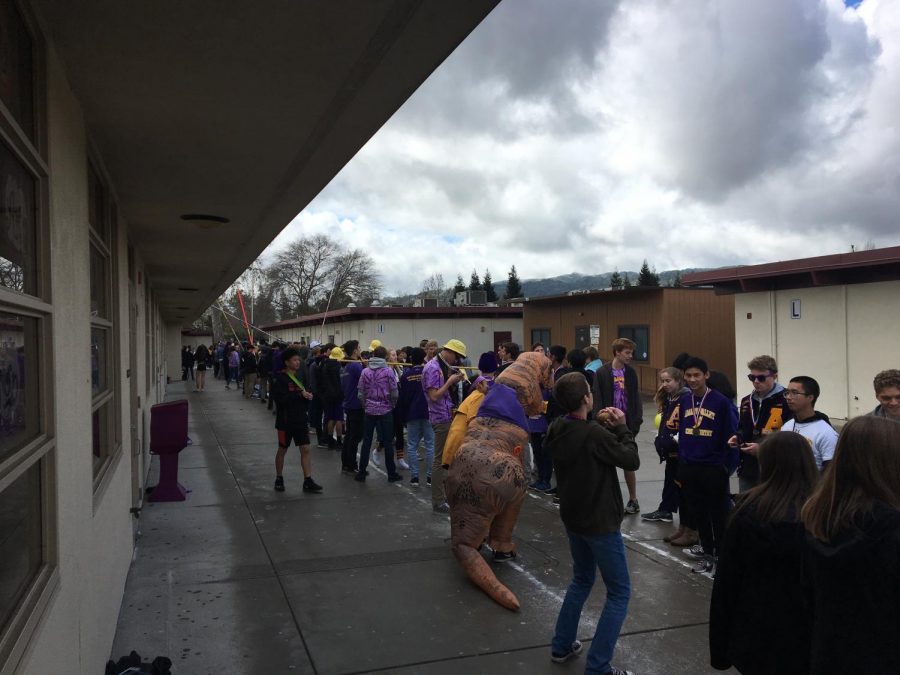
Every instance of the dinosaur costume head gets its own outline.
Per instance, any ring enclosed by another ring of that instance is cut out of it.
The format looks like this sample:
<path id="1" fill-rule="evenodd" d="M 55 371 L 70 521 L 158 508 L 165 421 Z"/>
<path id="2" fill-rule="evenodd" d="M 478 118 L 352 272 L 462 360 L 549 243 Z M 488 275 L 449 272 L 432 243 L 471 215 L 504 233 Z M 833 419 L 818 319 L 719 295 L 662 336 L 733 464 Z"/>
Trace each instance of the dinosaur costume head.
<path id="1" fill-rule="evenodd" d="M 542 413 L 544 403 L 542 390 L 551 388 L 551 361 L 545 356 L 536 352 L 524 352 L 496 378 L 495 382 L 504 384 L 515 390 L 517 398 L 526 415 L 536 415 Z"/>

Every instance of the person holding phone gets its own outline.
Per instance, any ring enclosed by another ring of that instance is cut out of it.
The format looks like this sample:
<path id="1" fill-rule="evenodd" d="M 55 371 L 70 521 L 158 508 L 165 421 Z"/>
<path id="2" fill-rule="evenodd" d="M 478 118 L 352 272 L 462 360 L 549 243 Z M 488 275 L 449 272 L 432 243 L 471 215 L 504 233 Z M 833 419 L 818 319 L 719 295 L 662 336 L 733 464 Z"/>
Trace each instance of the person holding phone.
<path id="1" fill-rule="evenodd" d="M 760 442 L 767 436 L 780 430 L 785 422 L 794 417 L 784 396 L 785 388 L 777 382 L 778 368 L 775 359 L 768 355 L 761 355 L 750 360 L 747 365 L 749 371 L 748 378 L 752 384 L 753 392 L 742 398 L 739 408 L 739 417 L 738 430 L 728 441 L 729 446 L 740 449 L 740 461 L 738 469 L 739 489 L 742 494 L 759 483 L 759 466 L 757 458 Z"/>

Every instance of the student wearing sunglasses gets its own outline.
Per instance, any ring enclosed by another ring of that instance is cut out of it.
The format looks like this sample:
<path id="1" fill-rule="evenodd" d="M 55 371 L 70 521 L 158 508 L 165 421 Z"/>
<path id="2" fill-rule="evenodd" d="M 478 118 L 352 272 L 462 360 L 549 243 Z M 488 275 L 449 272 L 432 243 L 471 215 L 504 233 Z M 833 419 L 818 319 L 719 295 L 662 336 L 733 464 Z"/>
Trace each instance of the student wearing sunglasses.
<path id="1" fill-rule="evenodd" d="M 749 371 L 748 378 L 752 384 L 753 391 L 742 399 L 740 404 L 738 431 L 728 440 L 729 446 L 740 448 L 740 463 L 738 469 L 739 487 L 741 494 L 755 486 L 759 481 L 759 465 L 757 459 L 759 444 L 767 436 L 780 430 L 785 422 L 793 417 L 784 396 L 785 388 L 777 382 L 778 368 L 774 358 L 767 355 L 761 355 L 750 360 L 747 365 Z"/>

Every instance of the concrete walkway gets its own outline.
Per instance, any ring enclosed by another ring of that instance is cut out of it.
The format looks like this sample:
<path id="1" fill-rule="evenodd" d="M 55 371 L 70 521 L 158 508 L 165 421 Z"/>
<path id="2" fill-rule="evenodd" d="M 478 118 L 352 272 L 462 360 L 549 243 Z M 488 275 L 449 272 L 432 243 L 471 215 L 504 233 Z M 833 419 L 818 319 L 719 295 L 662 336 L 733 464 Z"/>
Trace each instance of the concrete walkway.
<path id="1" fill-rule="evenodd" d="M 363 485 L 340 473 L 339 453 L 313 448 L 314 478 L 325 487 L 321 495 L 302 494 L 298 455 L 292 449 L 285 472 L 286 493 L 273 492 L 274 427 L 272 414 L 256 400 L 251 401 L 211 379 L 204 394 L 191 393 L 181 382 L 169 386 L 168 399 L 187 398 L 191 401 L 190 436 L 194 443 L 180 455 L 180 482 L 191 490 L 187 502 L 145 505 L 112 653 L 114 659 L 134 649 L 147 659 L 166 654 L 174 661 L 173 675 L 235 674 L 266 675 L 297 673 L 343 674 L 360 673 L 582 673 L 584 657 L 562 666 L 549 662 L 549 643 L 571 569 L 565 533 L 551 498 L 530 493 L 517 526 L 519 560 L 496 569 L 499 578 L 519 596 L 523 610 L 514 614 L 495 604 L 468 582 L 449 551 L 449 519 L 431 512 L 428 488 L 390 483 L 375 469 Z M 645 523 L 633 515 L 623 525 L 634 592 L 614 663 L 643 675 L 710 674 L 706 637 L 711 580 L 691 574 L 685 555 L 661 541 L 674 526 Z M 663 473 L 652 447 L 652 415 L 647 415 L 649 429 L 641 434 L 640 502 L 645 512 L 657 508 Z M 592 636 L 605 592 L 599 579 L 582 619 L 578 637 L 586 642 Z"/>

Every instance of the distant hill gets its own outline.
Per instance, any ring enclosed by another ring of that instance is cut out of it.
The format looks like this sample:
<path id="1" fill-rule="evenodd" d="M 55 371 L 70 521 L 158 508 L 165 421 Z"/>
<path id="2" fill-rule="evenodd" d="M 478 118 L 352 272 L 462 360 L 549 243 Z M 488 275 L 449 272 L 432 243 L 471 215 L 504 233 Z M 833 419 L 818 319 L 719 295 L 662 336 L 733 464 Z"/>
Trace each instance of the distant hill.
<path id="1" fill-rule="evenodd" d="M 599 274 L 591 275 L 572 273 L 554 277 L 538 279 L 523 279 L 521 283 L 524 295 L 529 298 L 564 294 L 570 291 L 584 290 L 588 291 L 609 288 L 612 271 Z M 709 268 L 686 268 L 679 270 L 670 270 L 659 272 L 661 286 L 670 286 L 678 274 L 683 275 L 705 270 Z M 391 304 L 408 305 L 412 303 L 416 296 L 415 294 L 383 298 L 383 305 Z M 505 279 L 494 281 L 494 287 L 497 295 L 502 298 L 506 290 L 507 283 Z M 623 276 L 627 274 L 630 280 L 635 284 L 639 273 L 631 271 L 624 272 L 620 270 L 619 274 Z"/>

